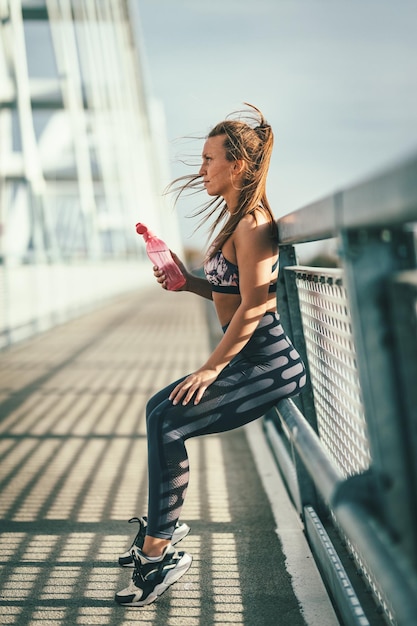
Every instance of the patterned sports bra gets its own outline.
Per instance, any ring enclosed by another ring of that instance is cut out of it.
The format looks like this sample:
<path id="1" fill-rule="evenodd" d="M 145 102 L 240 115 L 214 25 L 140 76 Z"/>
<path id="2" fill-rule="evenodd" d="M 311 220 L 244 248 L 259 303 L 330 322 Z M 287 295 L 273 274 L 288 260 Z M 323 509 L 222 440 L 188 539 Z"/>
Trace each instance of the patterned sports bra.
<path id="1" fill-rule="evenodd" d="M 212 258 L 205 261 L 204 266 L 205 275 L 214 292 L 230 294 L 240 294 L 239 283 L 239 270 L 237 265 L 227 260 L 220 249 Z M 274 293 L 276 290 L 276 283 L 269 284 L 269 293 Z M 278 259 L 271 268 L 273 273 L 278 265 Z"/>

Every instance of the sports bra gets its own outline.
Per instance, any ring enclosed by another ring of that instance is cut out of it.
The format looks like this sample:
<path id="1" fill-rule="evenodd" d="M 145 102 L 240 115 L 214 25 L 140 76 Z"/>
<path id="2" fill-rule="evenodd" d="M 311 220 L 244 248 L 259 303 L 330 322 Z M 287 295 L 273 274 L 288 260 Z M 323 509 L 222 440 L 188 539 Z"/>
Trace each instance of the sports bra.
<path id="1" fill-rule="evenodd" d="M 210 284 L 214 292 L 230 294 L 240 294 L 239 283 L 239 270 L 237 265 L 227 260 L 223 254 L 222 250 L 218 250 L 214 256 L 204 262 L 204 270 L 206 278 Z M 269 285 L 269 293 L 276 293 L 276 282 Z M 272 265 L 272 272 L 275 271 L 278 265 L 278 260 Z"/>

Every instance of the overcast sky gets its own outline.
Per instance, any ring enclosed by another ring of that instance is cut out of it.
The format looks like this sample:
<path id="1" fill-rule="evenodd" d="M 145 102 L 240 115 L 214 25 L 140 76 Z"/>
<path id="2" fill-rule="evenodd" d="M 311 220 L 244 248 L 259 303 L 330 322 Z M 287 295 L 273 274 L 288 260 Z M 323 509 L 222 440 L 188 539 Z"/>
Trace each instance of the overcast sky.
<path id="1" fill-rule="evenodd" d="M 390 164 L 417 150 L 417 3 L 413 0 L 224 0 L 138 0 L 150 91 L 164 105 L 171 161 L 184 152 L 201 153 L 201 142 L 185 144 L 177 139 L 186 135 L 204 135 L 219 121 L 248 101 L 261 108 L 274 130 L 276 141 L 269 179 L 268 193 L 277 217 L 330 193 Z M 173 176 L 189 172 L 177 164 L 172 166 Z M 190 225 L 184 227 L 185 244 L 189 245 Z"/>

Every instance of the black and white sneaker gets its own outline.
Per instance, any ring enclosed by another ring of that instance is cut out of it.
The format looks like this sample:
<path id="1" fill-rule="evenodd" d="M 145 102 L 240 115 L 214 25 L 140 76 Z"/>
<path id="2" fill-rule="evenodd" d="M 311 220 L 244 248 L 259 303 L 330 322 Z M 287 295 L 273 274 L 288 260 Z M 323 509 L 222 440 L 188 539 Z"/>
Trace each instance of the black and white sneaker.
<path id="1" fill-rule="evenodd" d="M 141 550 L 143 546 L 144 540 L 146 534 L 147 520 L 145 516 L 140 518 L 134 517 L 129 520 L 129 523 L 139 523 L 139 530 L 128 551 L 119 556 L 118 562 L 121 567 L 134 567 L 134 561 L 131 552 L 133 547 L 135 546 Z M 190 533 L 190 527 L 186 524 L 177 522 L 171 541 L 171 545 L 174 546 Z"/>
<path id="2" fill-rule="evenodd" d="M 144 606 L 152 603 L 174 583 L 187 572 L 191 565 L 193 557 L 184 551 L 178 552 L 173 549 L 171 544 L 168 543 L 159 561 L 151 561 L 136 547 L 132 547 L 132 556 L 135 568 L 132 576 L 132 580 L 128 587 L 115 594 L 115 601 L 119 604 L 129 606 Z"/>

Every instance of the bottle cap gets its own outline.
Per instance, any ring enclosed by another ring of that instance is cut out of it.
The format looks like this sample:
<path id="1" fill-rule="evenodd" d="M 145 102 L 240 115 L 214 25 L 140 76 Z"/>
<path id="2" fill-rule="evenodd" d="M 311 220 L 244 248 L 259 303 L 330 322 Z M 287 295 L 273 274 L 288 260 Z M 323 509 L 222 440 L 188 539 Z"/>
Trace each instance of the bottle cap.
<path id="1" fill-rule="evenodd" d="M 148 229 L 147 228 L 144 224 L 141 223 L 137 223 L 136 226 L 136 231 L 137 233 L 142 235 L 147 232 Z"/>

